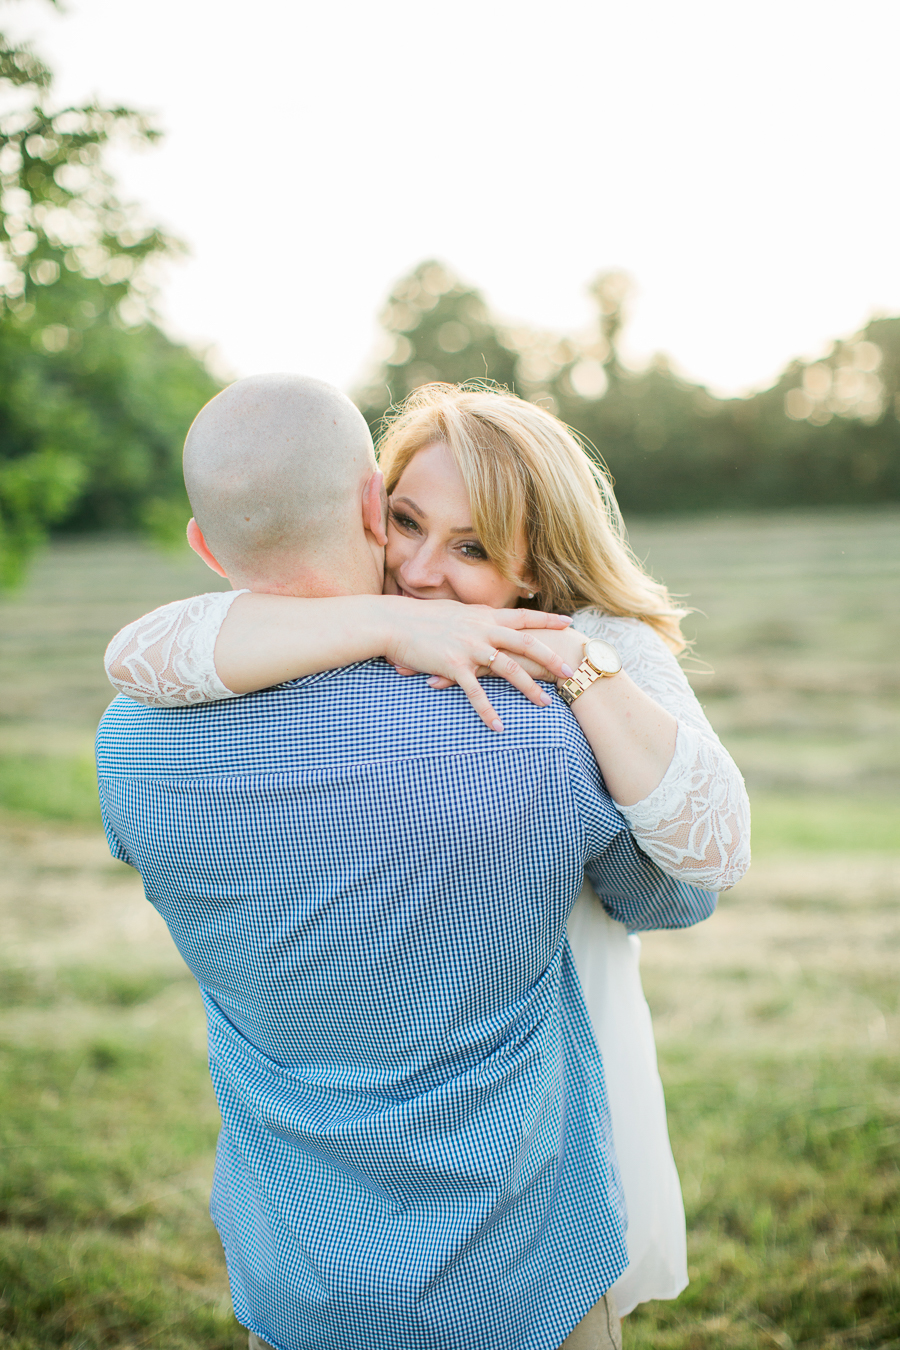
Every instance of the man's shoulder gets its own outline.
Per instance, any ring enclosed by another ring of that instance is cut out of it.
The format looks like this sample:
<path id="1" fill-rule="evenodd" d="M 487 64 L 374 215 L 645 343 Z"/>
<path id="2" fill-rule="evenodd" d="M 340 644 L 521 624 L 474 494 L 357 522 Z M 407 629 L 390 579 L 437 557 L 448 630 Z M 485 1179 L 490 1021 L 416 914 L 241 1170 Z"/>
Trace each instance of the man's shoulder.
<path id="1" fill-rule="evenodd" d="M 560 700 L 546 709 L 538 709 L 505 681 L 493 678 L 485 682 L 506 730 L 498 734 L 483 725 L 459 687 L 435 692 L 423 676 L 401 676 L 385 661 L 370 661 L 288 682 L 241 698 L 178 708 L 150 708 L 119 695 L 102 717 L 97 740 L 99 768 L 130 765 L 138 771 L 206 772 L 213 763 L 236 772 L 310 768 L 428 756 L 499 754 L 513 750 L 540 758 L 580 757 L 584 744 L 578 725 Z"/>

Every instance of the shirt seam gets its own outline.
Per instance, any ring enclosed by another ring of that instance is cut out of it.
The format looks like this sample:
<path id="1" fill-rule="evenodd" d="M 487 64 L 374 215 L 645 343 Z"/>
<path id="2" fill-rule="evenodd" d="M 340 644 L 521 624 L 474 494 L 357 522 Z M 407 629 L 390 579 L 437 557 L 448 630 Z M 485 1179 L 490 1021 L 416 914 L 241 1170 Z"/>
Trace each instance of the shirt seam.
<path id="1" fill-rule="evenodd" d="M 266 766 L 255 769 L 239 769 L 232 772 L 205 773 L 201 772 L 168 772 L 106 769 L 98 767 L 98 779 L 132 781 L 136 779 L 159 782 L 170 781 L 193 781 L 216 782 L 250 778 L 306 775 L 311 776 L 343 769 L 384 767 L 385 765 L 481 758 L 486 755 L 505 755 L 519 750 L 537 756 L 564 753 L 567 749 L 566 741 L 562 739 L 549 745 L 539 746 L 520 744 L 472 750 L 440 751 L 394 756 L 384 759 L 374 759 L 337 761 L 324 765 L 277 768 Z M 567 788 L 571 797 L 571 788 L 567 781 Z"/>

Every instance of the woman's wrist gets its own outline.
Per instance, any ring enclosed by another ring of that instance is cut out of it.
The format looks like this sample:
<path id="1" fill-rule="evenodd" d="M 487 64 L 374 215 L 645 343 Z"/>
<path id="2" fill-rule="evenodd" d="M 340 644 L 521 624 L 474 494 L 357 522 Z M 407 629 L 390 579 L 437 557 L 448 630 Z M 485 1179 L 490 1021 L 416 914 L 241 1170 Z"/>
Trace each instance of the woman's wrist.
<path id="1" fill-rule="evenodd" d="M 403 616 L 401 607 L 406 603 L 401 597 L 378 595 L 347 597 L 352 602 L 345 615 L 345 627 L 349 641 L 360 646 L 360 655 L 355 659 L 370 659 L 380 657 L 389 659 L 402 627 Z"/>
<path id="2" fill-rule="evenodd" d="M 561 655 L 571 669 L 576 672 L 584 657 L 584 648 L 587 640 L 584 635 L 574 628 L 568 628 L 553 634 L 550 645 Z M 561 678 L 556 681 L 557 689 L 565 681 Z"/>

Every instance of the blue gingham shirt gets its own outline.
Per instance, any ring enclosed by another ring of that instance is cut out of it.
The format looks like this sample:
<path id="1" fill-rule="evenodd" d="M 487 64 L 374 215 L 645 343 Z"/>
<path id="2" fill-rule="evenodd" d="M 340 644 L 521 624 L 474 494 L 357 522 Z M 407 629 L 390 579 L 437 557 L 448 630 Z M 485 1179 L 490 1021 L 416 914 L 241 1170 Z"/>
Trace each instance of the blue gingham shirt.
<path id="1" fill-rule="evenodd" d="M 211 1209 L 225 1250 L 237 1318 L 280 1350 L 554 1350 L 626 1266 L 625 1223 L 601 1066 L 566 940 L 566 921 L 586 870 L 611 913 L 633 928 L 683 926 L 707 916 L 715 897 L 666 877 L 638 851 L 610 800 L 577 722 L 561 702 L 539 711 L 502 681 L 488 682 L 506 733 L 488 732 L 457 689 L 438 693 L 381 662 L 367 662 L 223 703 L 155 710 L 118 696 L 101 721 L 96 750 L 104 821 L 113 855 L 135 866 L 199 984 L 207 1011 L 211 1073 L 222 1117 Z"/>

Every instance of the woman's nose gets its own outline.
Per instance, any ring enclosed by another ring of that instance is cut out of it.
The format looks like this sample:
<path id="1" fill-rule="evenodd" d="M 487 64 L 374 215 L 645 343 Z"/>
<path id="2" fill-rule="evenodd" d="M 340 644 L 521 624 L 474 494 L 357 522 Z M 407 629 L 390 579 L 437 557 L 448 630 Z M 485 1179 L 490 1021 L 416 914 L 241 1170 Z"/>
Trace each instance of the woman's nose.
<path id="1" fill-rule="evenodd" d="M 425 541 L 406 559 L 401 568 L 401 575 L 411 588 L 416 589 L 438 587 L 443 583 L 443 572 L 440 566 L 440 559 L 438 550 Z"/>

